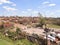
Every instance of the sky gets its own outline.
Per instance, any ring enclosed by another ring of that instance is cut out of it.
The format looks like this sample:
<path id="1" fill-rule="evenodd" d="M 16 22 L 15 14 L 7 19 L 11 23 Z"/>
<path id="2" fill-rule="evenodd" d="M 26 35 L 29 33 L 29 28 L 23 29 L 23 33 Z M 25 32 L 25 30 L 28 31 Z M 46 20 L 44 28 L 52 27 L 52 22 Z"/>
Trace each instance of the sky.
<path id="1" fill-rule="evenodd" d="M 41 13 L 43 16 L 48 17 L 60 17 L 60 0 L 0 0 L 0 16 L 33 16 L 31 17 L 35 16 L 39 16 L 38 13 Z"/>

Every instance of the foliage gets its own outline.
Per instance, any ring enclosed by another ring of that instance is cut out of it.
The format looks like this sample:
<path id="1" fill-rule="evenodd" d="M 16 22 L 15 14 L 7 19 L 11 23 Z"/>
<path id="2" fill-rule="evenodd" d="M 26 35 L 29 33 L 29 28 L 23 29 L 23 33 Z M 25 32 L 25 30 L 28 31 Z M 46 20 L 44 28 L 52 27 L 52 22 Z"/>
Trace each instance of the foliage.
<path id="1" fill-rule="evenodd" d="M 25 39 L 20 39 L 22 40 L 17 40 L 15 45 L 36 45 L 32 43 L 28 40 L 26 39 Z"/>
<path id="2" fill-rule="evenodd" d="M 46 24 L 46 20 L 45 19 L 42 15 L 42 14 L 39 13 L 40 19 L 39 17 L 40 21 L 39 24 L 42 28 L 43 26 L 44 25 Z"/>
<path id="3" fill-rule="evenodd" d="M 20 28 L 17 27 L 16 29 L 16 33 L 19 34 L 21 32 Z"/>
<path id="4" fill-rule="evenodd" d="M 26 39 L 16 40 L 14 41 L 10 39 L 12 38 L 6 37 L 5 38 L 5 34 L 4 36 L 1 32 L 0 35 L 0 45 L 36 45 L 30 42 L 30 41 Z"/>

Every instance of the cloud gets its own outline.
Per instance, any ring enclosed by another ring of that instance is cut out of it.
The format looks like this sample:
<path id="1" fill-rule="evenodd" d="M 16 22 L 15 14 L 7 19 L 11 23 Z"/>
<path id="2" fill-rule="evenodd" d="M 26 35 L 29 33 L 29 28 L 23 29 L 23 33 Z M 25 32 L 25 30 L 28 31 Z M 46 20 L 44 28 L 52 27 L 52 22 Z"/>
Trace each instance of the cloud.
<path id="1" fill-rule="evenodd" d="M 60 10 L 56 10 L 56 12 L 60 12 Z"/>
<path id="2" fill-rule="evenodd" d="M 4 4 L 8 3 L 6 4 L 12 4 L 10 5 L 15 6 L 17 5 L 13 2 L 8 0 L 0 0 L 0 5 Z"/>
<path id="3" fill-rule="evenodd" d="M 33 16 L 38 16 L 38 12 L 40 11 L 34 10 L 31 12 Z"/>
<path id="4" fill-rule="evenodd" d="M 4 9 L 8 11 L 14 11 L 18 9 L 7 6 L 3 6 Z"/>
<path id="5" fill-rule="evenodd" d="M 56 11 L 59 12 L 60 12 L 60 10 Z"/>
<path id="6" fill-rule="evenodd" d="M 32 11 L 32 9 L 27 9 L 27 11 Z"/>
<path id="7" fill-rule="evenodd" d="M 26 12 L 35 14 L 39 12 L 38 11 L 31 9 L 27 9 L 27 11 Z"/>
<path id="8" fill-rule="evenodd" d="M 22 11 L 22 13 L 27 13 L 27 11 Z"/>
<path id="9" fill-rule="evenodd" d="M 14 3 L 8 0 L 0 0 L 0 4 L 8 3 L 9 4 Z"/>
<path id="10" fill-rule="evenodd" d="M 32 11 L 32 13 L 36 14 L 37 13 L 39 12 L 37 11 Z"/>
<path id="11" fill-rule="evenodd" d="M 17 5 L 13 3 L 12 6 L 16 6 Z"/>
<path id="12" fill-rule="evenodd" d="M 45 1 L 47 2 L 43 2 L 42 4 L 49 4 L 51 2 Z"/>
<path id="13" fill-rule="evenodd" d="M 42 3 L 43 5 L 47 4 L 47 6 L 55 6 L 56 4 L 48 2 L 48 1 Z"/>
<path id="14" fill-rule="evenodd" d="M 28 10 L 22 11 L 21 12 L 22 17 L 24 15 L 29 16 L 33 16 L 31 15 L 36 16 L 38 15 L 38 11 L 37 10 L 29 9 Z"/>
<path id="15" fill-rule="evenodd" d="M 56 6 L 56 4 L 49 4 L 49 6 Z"/>
<path id="16" fill-rule="evenodd" d="M 50 12 L 50 15 L 54 15 L 54 12 Z"/>

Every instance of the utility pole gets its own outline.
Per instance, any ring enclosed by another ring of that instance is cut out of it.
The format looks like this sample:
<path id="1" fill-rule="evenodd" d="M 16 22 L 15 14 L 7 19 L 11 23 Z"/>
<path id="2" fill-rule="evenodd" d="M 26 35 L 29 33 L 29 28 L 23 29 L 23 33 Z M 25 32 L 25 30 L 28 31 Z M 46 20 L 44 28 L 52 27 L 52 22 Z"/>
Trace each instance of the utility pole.
<path id="1" fill-rule="evenodd" d="M 46 33 L 46 45 L 47 45 L 48 39 L 48 32 L 51 31 L 47 28 L 44 29 L 44 30 Z"/>

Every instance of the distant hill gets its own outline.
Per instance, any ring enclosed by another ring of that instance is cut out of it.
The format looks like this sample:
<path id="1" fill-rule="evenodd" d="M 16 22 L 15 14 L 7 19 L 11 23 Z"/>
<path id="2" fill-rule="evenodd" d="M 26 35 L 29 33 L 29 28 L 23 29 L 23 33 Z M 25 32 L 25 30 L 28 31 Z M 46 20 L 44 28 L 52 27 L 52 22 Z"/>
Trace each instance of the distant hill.
<path id="1" fill-rule="evenodd" d="M 6 17 L 2 16 L 1 18 L 0 16 L 0 20 L 5 20 L 3 21 L 9 20 L 9 21 L 18 23 L 23 24 L 28 24 L 35 23 L 39 23 L 40 18 L 39 20 L 40 17 L 18 17 L 20 16 L 13 17 L 15 16 Z M 45 17 L 46 20 L 48 24 L 53 24 L 60 25 L 60 18 L 54 18 L 48 17 L 50 18 Z"/>

